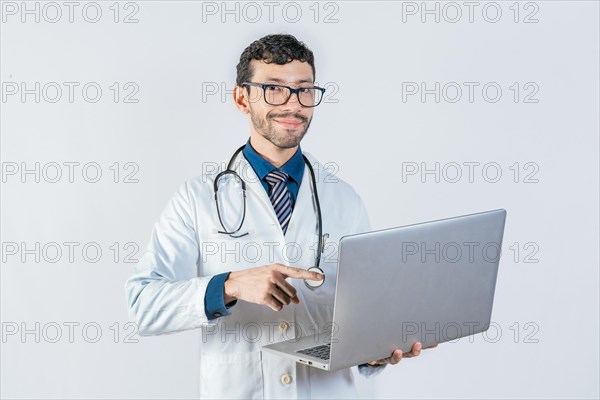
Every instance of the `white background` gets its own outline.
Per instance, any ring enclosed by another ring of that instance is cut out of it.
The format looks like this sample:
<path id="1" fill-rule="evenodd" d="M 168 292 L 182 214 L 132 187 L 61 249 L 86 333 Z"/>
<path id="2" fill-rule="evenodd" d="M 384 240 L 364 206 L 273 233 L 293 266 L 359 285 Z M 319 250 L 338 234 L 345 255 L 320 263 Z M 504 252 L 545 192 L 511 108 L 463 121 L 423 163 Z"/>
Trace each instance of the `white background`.
<path id="1" fill-rule="evenodd" d="M 56 9 L 37 3 L 40 15 L 22 13 L 22 2 L 2 2 L 1 57 L 2 258 L 1 279 L 1 397 L 6 398 L 197 398 L 199 331 L 143 338 L 127 344 L 127 314 L 123 286 L 134 265 L 124 261 L 129 241 L 144 251 L 155 220 L 180 183 L 202 172 L 203 163 L 221 162 L 249 137 L 247 119 L 235 109 L 230 97 L 240 53 L 253 41 L 269 33 L 292 33 L 314 50 L 318 82 L 334 92 L 317 110 L 302 147 L 324 162 L 336 163 L 337 175 L 351 183 L 366 202 L 374 230 L 497 208 L 508 210 L 493 316 L 497 331 L 444 345 L 388 369 L 375 381 L 359 383 L 369 396 L 413 398 L 599 398 L 598 154 L 599 150 L 599 7 L 596 1 L 564 2 L 557 1 L 476 3 L 471 23 L 466 5 L 427 2 L 428 9 L 440 9 L 440 22 L 431 14 L 421 15 L 423 3 L 390 2 L 275 3 L 271 22 L 268 7 L 262 1 L 249 8 L 242 3 L 226 3 L 232 14 L 224 14 L 224 3 L 150 1 L 130 3 L 97 2 L 103 13 L 98 23 L 87 22 L 82 14 L 86 2 L 77 3 L 71 24 L 68 7 L 57 3 L 63 18 L 52 24 Z M 425 83 L 430 90 L 438 82 L 449 91 L 436 102 L 433 94 L 403 97 L 403 82 Z M 58 243 L 64 252 L 58 262 L 50 262 L 55 253 L 21 254 L 37 244 Z M 81 174 L 85 163 L 99 164 L 103 175 L 97 183 L 88 183 Z M 103 252 L 99 262 L 86 262 L 81 253 L 85 243 L 97 243 Z M 94 104 L 83 97 L 81 88 L 91 81 L 101 86 L 103 95 Z M 439 163 L 439 183 L 434 174 L 402 176 L 410 164 L 432 169 Z M 491 81 L 503 90 L 497 103 L 483 97 L 481 88 Z M 128 162 L 137 164 L 136 183 L 123 183 Z M 137 85 L 136 103 L 124 103 L 127 82 Z M 21 83 L 32 90 L 40 82 L 40 102 L 33 93 L 21 98 Z M 51 184 L 54 162 L 62 166 L 62 179 Z M 21 167 L 33 169 L 40 162 L 40 182 L 34 174 L 21 175 Z M 52 104 L 55 94 L 49 81 L 62 86 L 62 97 Z M 77 82 L 72 103 L 63 82 Z M 71 263 L 64 241 L 78 243 Z M 496 168 L 482 173 L 485 164 L 501 168 L 502 176 L 493 184 Z M 462 97 L 453 103 L 454 94 L 451 81 L 463 88 Z M 472 103 L 464 82 L 477 82 Z M 65 162 L 78 162 L 72 183 Z M 121 89 L 116 104 L 110 86 L 117 82 Z M 466 163 L 478 162 L 470 183 Z M 452 184 L 456 171 L 454 162 L 462 166 L 462 178 Z M 123 17 L 133 12 L 138 23 L 123 23 Z M 502 12 L 498 22 L 487 22 L 499 7 Z M 212 96 L 206 92 L 214 84 L 223 88 Z M 86 7 L 88 20 L 95 17 L 94 5 Z M 110 166 L 119 162 L 118 184 Z M 97 342 L 91 344 L 97 326 L 103 330 Z M 112 243 L 121 248 L 115 263 Z M 76 324 L 70 343 L 68 323 Z M 58 325 L 63 335 L 52 343 Z M 463 15 L 454 23 L 456 5 Z M 521 88 L 515 101 L 514 82 Z M 116 24 L 114 8 L 121 10 Z"/>

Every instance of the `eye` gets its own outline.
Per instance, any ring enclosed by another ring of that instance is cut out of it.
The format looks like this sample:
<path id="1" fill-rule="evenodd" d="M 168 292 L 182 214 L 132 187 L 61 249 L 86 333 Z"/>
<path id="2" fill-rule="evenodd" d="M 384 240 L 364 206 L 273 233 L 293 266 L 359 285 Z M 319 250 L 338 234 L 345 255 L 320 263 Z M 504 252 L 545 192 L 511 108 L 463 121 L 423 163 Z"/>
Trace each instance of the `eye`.
<path id="1" fill-rule="evenodd" d="M 269 91 L 276 92 L 281 90 L 282 89 L 278 86 L 272 85 L 270 85 L 266 87 L 267 91 Z"/>

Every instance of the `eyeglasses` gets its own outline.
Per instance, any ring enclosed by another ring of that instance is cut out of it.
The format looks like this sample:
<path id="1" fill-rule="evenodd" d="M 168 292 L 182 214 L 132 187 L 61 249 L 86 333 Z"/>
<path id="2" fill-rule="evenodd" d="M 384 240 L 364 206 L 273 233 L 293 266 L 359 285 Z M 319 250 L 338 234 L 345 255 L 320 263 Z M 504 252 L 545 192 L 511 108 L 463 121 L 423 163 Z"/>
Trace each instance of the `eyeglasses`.
<path id="1" fill-rule="evenodd" d="M 267 84 L 248 82 L 243 82 L 242 85 L 259 87 L 263 89 L 264 98 L 266 103 L 270 105 L 279 106 L 288 102 L 292 94 L 296 93 L 299 103 L 305 107 L 317 107 L 321 102 L 326 89 L 319 87 L 301 87 L 296 89 L 291 87 L 273 84 Z"/>

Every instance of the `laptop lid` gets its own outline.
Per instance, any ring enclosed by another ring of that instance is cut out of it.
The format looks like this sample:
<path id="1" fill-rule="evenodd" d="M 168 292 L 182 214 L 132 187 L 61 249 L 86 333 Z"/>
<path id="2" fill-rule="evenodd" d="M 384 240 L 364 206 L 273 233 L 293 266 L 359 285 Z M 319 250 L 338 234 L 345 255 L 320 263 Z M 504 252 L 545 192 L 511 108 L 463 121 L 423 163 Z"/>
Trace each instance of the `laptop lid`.
<path id="1" fill-rule="evenodd" d="M 330 368 L 334 370 L 390 356 L 394 349 L 399 348 L 404 352 L 410 351 L 414 342 L 421 341 L 424 347 L 485 331 L 489 328 L 506 214 L 504 209 L 491 211 L 342 237 L 340 241 L 331 349 Z"/>

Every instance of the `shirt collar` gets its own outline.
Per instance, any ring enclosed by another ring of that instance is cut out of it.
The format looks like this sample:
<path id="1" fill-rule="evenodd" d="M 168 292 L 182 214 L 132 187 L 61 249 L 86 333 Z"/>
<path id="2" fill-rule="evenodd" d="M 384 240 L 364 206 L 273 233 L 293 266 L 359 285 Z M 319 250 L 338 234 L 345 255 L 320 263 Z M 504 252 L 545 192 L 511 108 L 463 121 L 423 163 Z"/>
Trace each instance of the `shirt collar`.
<path id="1" fill-rule="evenodd" d="M 255 171 L 260 179 L 263 181 L 266 175 L 277 168 L 257 153 L 248 140 L 243 151 L 244 155 Z M 279 169 L 288 174 L 296 183 L 300 184 L 304 171 L 304 161 L 301 149 L 299 145 L 297 150 L 293 156 Z"/>

